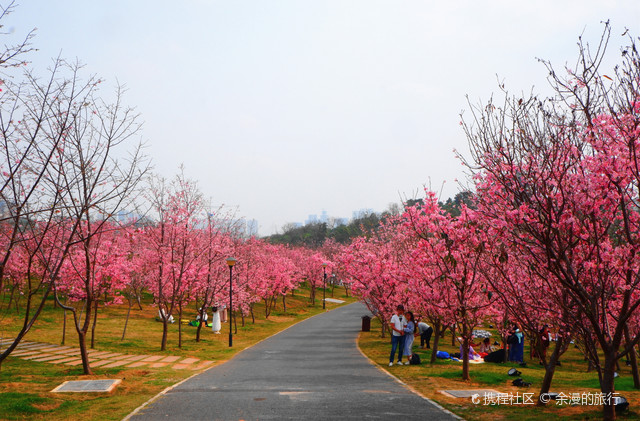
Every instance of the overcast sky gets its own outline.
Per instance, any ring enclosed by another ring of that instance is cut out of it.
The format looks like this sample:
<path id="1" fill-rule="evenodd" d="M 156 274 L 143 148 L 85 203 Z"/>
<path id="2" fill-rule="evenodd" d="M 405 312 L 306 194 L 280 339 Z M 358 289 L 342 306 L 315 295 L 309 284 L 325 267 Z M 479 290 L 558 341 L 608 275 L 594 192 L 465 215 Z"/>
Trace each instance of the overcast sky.
<path id="1" fill-rule="evenodd" d="M 6 22 L 7 28 L 21 35 L 36 26 L 35 51 L 29 58 L 34 66 L 45 67 L 51 57 L 59 55 L 87 63 L 87 73 L 97 73 L 113 86 L 117 80 L 128 87 L 126 101 L 142 114 L 145 138 L 157 172 L 171 178 L 183 163 L 188 177 L 198 180 L 202 191 L 216 203 L 239 207 L 241 216 L 258 219 L 261 235 L 270 234 L 287 222 L 301 222 L 325 209 L 330 216 L 351 217 L 352 211 L 368 207 L 380 212 L 403 196 L 413 197 L 426 184 L 441 192 L 443 200 L 457 192 L 465 175 L 452 150 L 466 151 L 466 140 L 459 125 L 459 113 L 467 107 L 465 94 L 476 104 L 497 91 L 497 76 L 513 91 L 546 90 L 545 69 L 535 58 L 549 59 L 559 67 L 576 62 L 578 35 L 596 43 L 607 19 L 612 22 L 611 59 L 616 61 L 625 26 L 640 36 L 640 0 L 440 1 L 269 0 L 93 1 L 24 0 Z"/>

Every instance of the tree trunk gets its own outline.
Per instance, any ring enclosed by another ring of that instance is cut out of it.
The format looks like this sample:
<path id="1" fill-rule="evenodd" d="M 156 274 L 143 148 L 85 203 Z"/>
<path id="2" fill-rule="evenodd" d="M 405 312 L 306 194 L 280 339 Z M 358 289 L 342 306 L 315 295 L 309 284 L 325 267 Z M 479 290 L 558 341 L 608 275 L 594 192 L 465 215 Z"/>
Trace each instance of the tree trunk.
<path id="1" fill-rule="evenodd" d="M 87 348 L 86 347 L 86 334 L 82 332 L 78 332 L 79 340 L 79 345 L 80 349 L 83 368 L 83 374 L 87 375 L 91 375 L 93 374 L 89 364 Z"/>
<path id="2" fill-rule="evenodd" d="M 560 350 L 564 345 L 562 338 L 558 338 L 555 344 L 554 349 L 548 361 L 543 361 L 546 363 L 545 370 L 545 375 L 543 379 L 541 387 L 539 397 L 549 392 L 552 381 L 560 354 Z M 546 403 L 538 399 L 537 406 L 544 406 Z"/>
<path id="3" fill-rule="evenodd" d="M 605 403 L 603 407 L 603 419 L 607 421 L 616 419 L 615 408 L 610 397 L 615 393 L 615 389 L 614 378 L 616 358 L 615 359 L 616 350 L 607 350 L 605 353 L 605 358 L 604 367 L 602 375 L 601 389 L 602 395 L 603 393 Z"/>
<path id="4" fill-rule="evenodd" d="M 467 381 L 465 380 L 470 380 L 469 371 L 469 335 L 466 326 L 463 326 L 463 332 L 462 357 L 463 361 L 462 362 L 462 380 Z"/>
<path id="5" fill-rule="evenodd" d="M 168 320 L 164 318 L 162 318 L 163 326 L 163 333 L 161 343 L 161 351 L 165 351 L 166 350 L 168 331 Z"/>
<path id="6" fill-rule="evenodd" d="M 630 361 L 633 379 L 634 381 L 634 388 L 636 389 L 640 389 L 640 375 L 638 369 L 637 354 L 636 356 L 635 346 L 631 349 L 630 354 Z"/>
<path id="7" fill-rule="evenodd" d="M 252 319 L 252 324 L 255 324 L 255 316 L 253 310 L 253 304 L 251 304 L 250 307 L 250 312 Z"/>
<path id="8" fill-rule="evenodd" d="M 136 294 L 136 299 L 139 309 L 140 310 L 142 311 L 143 309 L 141 303 L 141 298 L 139 294 Z"/>
<path id="9" fill-rule="evenodd" d="M 634 383 L 634 389 L 640 389 L 640 377 L 638 371 L 637 354 L 636 356 L 635 345 L 629 352 L 629 357 Z M 630 336 L 629 332 L 628 325 L 624 325 L 624 334 L 626 344 L 630 343 Z"/>
<path id="10" fill-rule="evenodd" d="M 96 301 L 94 308 L 93 320 L 91 332 L 91 343 L 90 348 L 94 350 L 95 342 L 95 330 L 97 322 L 98 302 Z"/>
<path id="11" fill-rule="evenodd" d="M 283 311 L 285 314 L 287 310 L 286 305 L 286 294 L 283 294 L 282 298 L 283 304 Z"/>
<path id="12" fill-rule="evenodd" d="M 179 340 L 178 347 L 181 348 L 182 346 L 182 307 L 181 303 L 178 307 L 178 326 Z"/>
<path id="13" fill-rule="evenodd" d="M 66 320 L 67 318 L 66 309 L 63 309 L 63 328 L 61 345 L 65 345 L 66 329 Z"/>
<path id="14" fill-rule="evenodd" d="M 245 315 L 244 311 L 241 311 L 241 327 L 244 327 L 245 325 Z"/>
<path id="15" fill-rule="evenodd" d="M 129 304 L 127 313 L 124 326 L 123 333 L 121 339 L 121 341 L 124 341 L 128 324 L 128 321 L 130 316 L 130 312 L 132 307 L 132 303 L 131 299 L 128 299 L 128 304 Z"/>
<path id="16" fill-rule="evenodd" d="M 433 343 L 431 356 L 430 361 L 431 364 L 434 364 L 436 360 L 437 356 L 439 341 L 441 337 L 441 331 L 440 323 L 437 323 L 433 326 L 434 330 Z"/>
<path id="17" fill-rule="evenodd" d="M 196 332 L 196 342 L 200 342 L 200 338 L 201 330 L 203 325 L 206 326 L 206 322 L 204 319 L 204 314 L 206 313 L 206 309 L 204 305 L 204 303 L 199 312 L 200 317 Z"/>
<path id="18" fill-rule="evenodd" d="M 74 314 L 74 322 L 78 336 L 79 343 L 83 368 L 83 372 L 85 375 L 89 375 L 93 374 L 90 367 L 86 343 L 86 337 L 90 327 L 92 310 L 94 305 L 97 307 L 97 302 L 94 303 L 90 298 L 89 294 L 87 294 L 87 298 L 86 305 L 82 307 L 84 311 L 84 319 L 77 318 Z M 80 320 L 82 320 L 82 326 L 80 326 Z"/>
<path id="19" fill-rule="evenodd" d="M 13 302 L 13 300 L 15 289 L 15 283 L 11 288 L 11 293 L 9 299 L 8 306 L 7 304 L 7 308 L 9 311 Z M 16 307 L 17 309 L 17 306 Z"/>
<path id="20" fill-rule="evenodd" d="M 540 339 L 536 336 L 534 335 L 529 338 L 530 348 L 529 352 L 531 361 L 534 357 L 534 353 L 539 357 L 538 355 L 539 351 L 537 351 L 538 346 L 538 342 L 540 342 Z M 531 338 L 535 338 L 536 339 L 531 339 Z"/>
<path id="21" fill-rule="evenodd" d="M 451 325 L 452 338 L 451 342 L 451 346 L 455 347 L 456 343 L 456 327 L 454 324 L 452 327 Z"/>
<path id="22" fill-rule="evenodd" d="M 230 317 L 232 317 L 234 324 L 234 333 L 236 334 L 238 333 L 237 326 L 237 318 L 235 312 L 236 311 L 230 311 Z"/>
<path id="23" fill-rule="evenodd" d="M 507 337 L 502 336 L 502 345 L 505 352 L 504 351 L 504 356 L 503 363 L 505 363 L 508 361 L 509 345 L 507 341 Z"/>

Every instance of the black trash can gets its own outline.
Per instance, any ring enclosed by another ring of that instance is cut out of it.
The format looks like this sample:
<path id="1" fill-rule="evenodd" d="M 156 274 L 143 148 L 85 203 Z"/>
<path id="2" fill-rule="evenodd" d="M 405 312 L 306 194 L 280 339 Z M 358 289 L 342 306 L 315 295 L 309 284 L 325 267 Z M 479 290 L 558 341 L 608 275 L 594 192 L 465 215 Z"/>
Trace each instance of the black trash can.
<path id="1" fill-rule="evenodd" d="M 369 332 L 370 330 L 371 321 L 371 317 L 367 315 L 363 316 L 362 317 L 362 331 L 365 332 Z"/>

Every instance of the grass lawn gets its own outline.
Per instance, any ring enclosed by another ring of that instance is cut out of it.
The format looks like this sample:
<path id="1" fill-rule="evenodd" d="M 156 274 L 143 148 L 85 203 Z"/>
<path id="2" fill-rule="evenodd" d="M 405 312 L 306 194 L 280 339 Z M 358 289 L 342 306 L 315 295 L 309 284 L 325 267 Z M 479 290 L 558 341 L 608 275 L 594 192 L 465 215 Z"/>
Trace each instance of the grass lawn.
<path id="1" fill-rule="evenodd" d="M 380 338 L 380 323 L 376 318 L 372 323 L 371 332 L 361 332 L 359 339 L 359 345 L 363 352 L 382 369 L 386 370 L 425 396 L 467 420 L 501 420 L 511 419 L 534 420 L 568 420 L 585 419 L 594 420 L 601 419 L 601 406 L 582 406 L 556 405 L 553 401 L 543 408 L 530 405 L 484 405 L 482 401 L 478 404 L 473 404 L 470 399 L 448 397 L 438 391 L 445 390 L 482 389 L 493 389 L 505 393 L 520 394 L 534 392 L 536 400 L 544 374 L 544 370 L 537 360 L 526 360 L 528 367 L 522 367 L 514 363 L 495 364 L 491 363 L 477 364 L 470 364 L 470 372 L 471 380 L 467 382 L 461 381 L 462 363 L 449 360 L 438 360 L 433 365 L 429 365 L 430 351 L 419 349 L 419 336 L 413 350 L 421 356 L 422 364 L 415 366 L 398 366 L 388 367 L 390 347 L 390 337 Z M 576 349 L 570 348 L 561 359 L 562 367 L 557 367 L 550 392 L 570 394 L 575 393 L 598 393 L 600 388 L 596 371 L 587 373 L 587 365 L 582 356 Z M 622 362 L 620 377 L 616 379 L 616 390 L 630 402 L 630 411 L 626 414 L 620 415 L 620 419 L 640 419 L 640 390 L 633 389 L 633 382 L 630 369 Z M 510 384 L 516 377 L 508 377 L 507 372 L 513 366 L 522 372 L 522 380 L 533 383 L 530 388 L 519 388 Z M 449 352 L 460 352 L 452 346 L 450 332 L 439 342 L 440 349 Z M 525 359 L 529 355 L 527 346 L 525 346 Z"/>
<path id="2" fill-rule="evenodd" d="M 179 370 L 168 367 L 158 368 L 111 368 L 95 367 L 93 376 L 82 376 L 82 367 L 76 367 L 29 361 L 10 356 L 0 367 L 0 419 L 45 419 L 49 420 L 84 419 L 119 420 L 165 388 L 195 374 L 190 370 Z M 99 309 L 96 333 L 96 349 L 130 354 L 151 355 L 170 355 L 198 358 L 202 360 L 215 360 L 217 365 L 229 359 L 238 352 L 278 332 L 295 323 L 322 312 L 321 291 L 317 292 L 315 306 L 309 305 L 309 290 L 301 287 L 293 296 L 287 295 L 287 313 L 283 311 L 282 300 L 269 317 L 265 319 L 263 302 L 256 304 L 254 311 L 256 320 L 254 325 L 249 315 L 243 328 L 238 316 L 238 331 L 234 336 L 233 348 L 228 347 L 228 322 L 222 325 L 222 334 L 214 335 L 210 328 L 202 328 L 200 343 L 195 341 L 196 328 L 183 325 L 183 347 L 178 349 L 178 323 L 170 325 L 167 351 L 160 352 L 162 324 L 156 321 L 157 309 L 148 302 L 144 303 L 142 312 L 136 307 L 132 310 L 125 340 L 121 341 L 122 331 L 127 310 L 127 306 L 112 306 Z M 23 340 L 61 344 L 63 312 L 50 301 L 34 326 Z M 49 393 L 65 380 L 101 379 L 119 378 L 124 380 L 111 394 Z M 0 315 L 0 338 L 14 338 L 21 315 L 13 308 L 9 311 L 3 311 Z M 65 346 L 77 347 L 77 335 L 68 316 Z M 351 297 L 345 297 L 343 288 L 335 288 L 335 298 L 351 302 L 356 301 Z M 196 308 L 192 306 L 185 310 L 184 317 L 195 318 Z M 327 310 L 340 305 L 327 302 Z M 329 287 L 326 296 L 331 297 Z"/>

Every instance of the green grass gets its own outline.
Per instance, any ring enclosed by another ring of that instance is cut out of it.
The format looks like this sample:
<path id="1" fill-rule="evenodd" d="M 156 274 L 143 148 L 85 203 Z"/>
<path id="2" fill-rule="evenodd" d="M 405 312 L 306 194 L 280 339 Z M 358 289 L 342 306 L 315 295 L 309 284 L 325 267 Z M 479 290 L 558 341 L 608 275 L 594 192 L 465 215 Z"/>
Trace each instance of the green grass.
<path id="1" fill-rule="evenodd" d="M 2 414 L 13 413 L 29 414 L 33 413 L 46 412 L 33 406 L 35 404 L 43 404 L 48 399 L 32 394 L 24 394 L 13 392 L 8 392 L 6 393 L 0 393 L 0 410 Z"/>
<path id="2" fill-rule="evenodd" d="M 433 365 L 429 364 L 431 351 L 414 346 L 414 351 L 420 355 L 422 364 L 418 366 L 387 366 L 390 349 L 389 338 L 381 338 L 379 320 L 372 320 L 372 332 L 362 332 L 358 342 L 363 352 L 383 369 L 388 371 L 424 395 L 467 420 L 500 420 L 504 419 L 547 420 L 551 417 L 558 420 L 594 420 L 601 419 L 601 407 L 573 406 L 558 406 L 552 403 L 543 408 L 530 405 L 475 405 L 468 399 L 458 399 L 445 396 L 439 391 L 446 390 L 475 389 L 489 388 L 508 393 L 533 393 L 537 397 L 545 372 L 543 367 L 539 365 L 537 360 L 528 360 L 528 347 L 525 348 L 526 368 L 514 363 L 495 364 L 491 363 L 477 364 L 470 364 L 470 381 L 461 381 L 462 363 L 449 360 L 437 360 Z M 559 393 L 599 393 L 599 386 L 597 371 L 587 372 L 587 365 L 583 357 L 574 347 L 561 357 L 562 366 L 556 369 L 551 391 Z M 630 413 L 621 415 L 620 419 L 640 419 L 640 390 L 634 389 L 630 368 L 623 363 L 616 382 L 616 390 L 630 401 Z M 507 372 L 513 366 L 519 370 L 524 381 L 533 383 L 530 388 L 517 388 L 511 384 L 515 377 L 508 377 Z M 446 336 L 440 340 L 440 349 L 449 352 L 459 352 L 458 348 L 451 345 L 451 336 L 448 332 Z"/>
<path id="3" fill-rule="evenodd" d="M 177 370 L 167 367 L 152 369 L 144 366 L 136 368 L 108 368 L 96 367 L 92 376 L 82 376 L 82 368 L 27 361 L 16 357 L 10 357 L 0 365 L 0 419 L 42 419 L 53 420 L 84 419 L 119 420 L 162 390 L 194 374 L 192 370 Z M 142 310 L 132 309 L 125 341 L 120 341 L 127 309 L 125 305 L 104 307 L 99 310 L 96 332 L 96 349 L 100 350 L 145 355 L 173 355 L 211 360 L 221 363 L 227 360 L 241 350 L 299 321 L 322 312 L 321 300 L 316 299 L 315 307 L 309 304 L 309 290 L 302 288 L 287 297 L 287 312 L 282 311 L 282 300 L 267 320 L 264 315 L 264 304 L 258 303 L 255 307 L 256 324 L 251 323 L 251 317 L 246 318 L 244 328 L 238 316 L 238 331 L 234 336 L 234 348 L 228 348 L 228 323 L 223 324 L 223 333 L 217 336 L 203 326 L 200 343 L 195 341 L 196 328 L 183 325 L 183 347 L 178 347 L 178 323 L 170 325 L 167 351 L 160 352 L 162 324 L 156 321 L 157 309 L 150 304 L 150 297 L 146 297 Z M 61 344 L 63 312 L 49 301 L 42 314 L 24 340 Z M 96 379 L 102 378 L 120 378 L 124 381 L 110 394 L 55 394 L 49 392 L 65 380 Z M 0 315 L 0 337 L 8 338 L 15 336 L 23 314 L 17 314 L 14 307 L 9 311 L 2 311 Z M 77 335 L 68 316 L 65 345 L 77 347 Z M 334 297 L 352 302 L 353 298 L 344 296 L 344 290 L 336 288 Z M 195 305 L 185 310 L 185 318 L 194 319 L 196 312 Z M 339 305 L 327 302 L 327 308 L 332 309 Z"/>
<path id="4" fill-rule="evenodd" d="M 504 383 L 504 374 L 499 373 L 478 371 L 474 371 L 470 373 L 471 381 L 488 385 L 499 385 Z M 443 371 L 436 373 L 434 373 L 434 377 L 438 377 L 450 379 L 456 379 L 460 378 L 460 373 L 456 370 L 452 370 L 450 371 Z"/>

